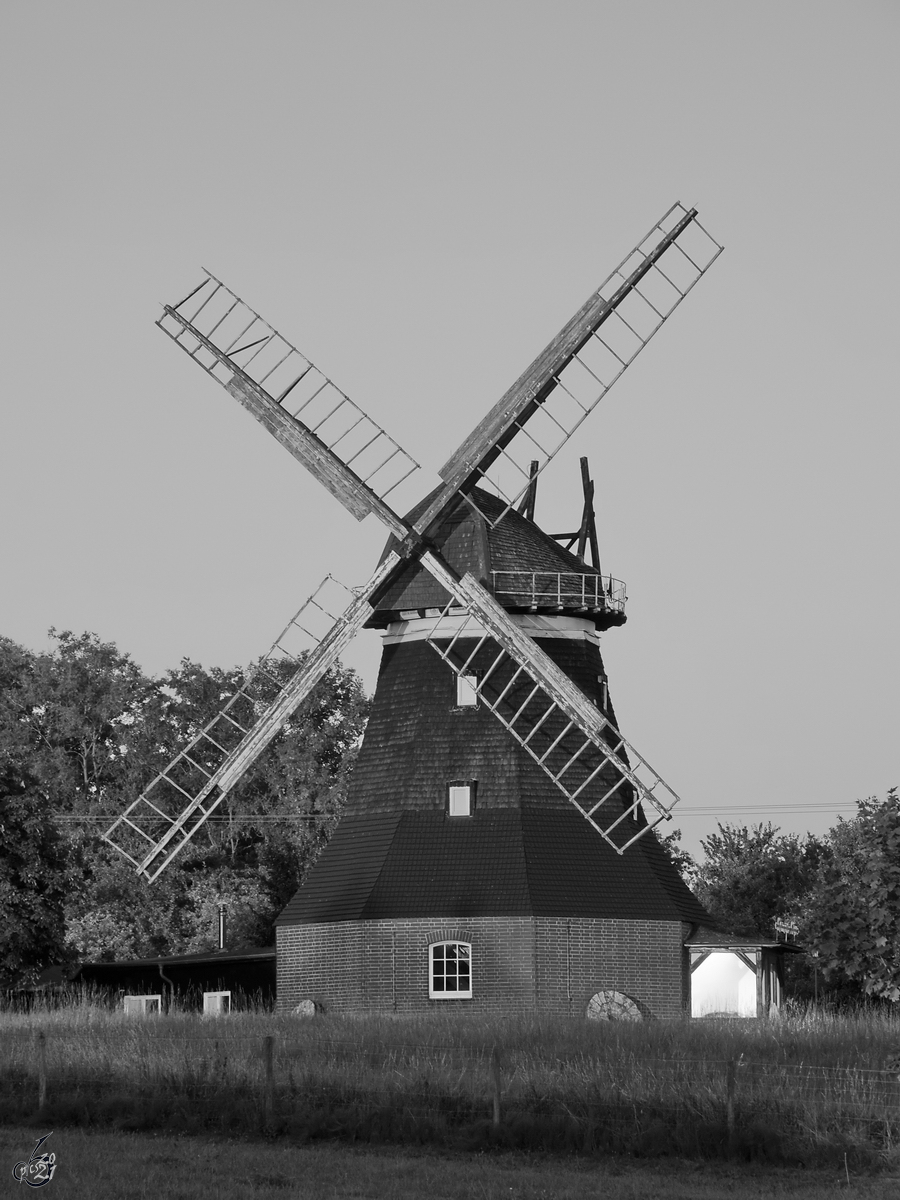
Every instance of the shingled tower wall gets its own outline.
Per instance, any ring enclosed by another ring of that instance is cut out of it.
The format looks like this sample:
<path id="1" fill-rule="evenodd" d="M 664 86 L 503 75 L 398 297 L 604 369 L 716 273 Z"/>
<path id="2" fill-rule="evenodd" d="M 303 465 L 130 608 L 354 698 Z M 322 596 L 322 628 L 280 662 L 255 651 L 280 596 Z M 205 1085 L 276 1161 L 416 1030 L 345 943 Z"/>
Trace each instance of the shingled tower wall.
<path id="1" fill-rule="evenodd" d="M 337 1010 L 414 1011 L 448 1005 L 501 1014 L 532 1010 L 583 1013 L 591 997 L 603 989 L 624 993 L 652 1016 L 679 1016 L 689 999 L 689 975 L 684 942 L 692 924 L 710 921 L 650 834 L 619 855 L 595 832 L 486 707 L 458 703 L 457 678 L 425 639 L 447 598 L 421 567 L 413 564 L 378 605 L 370 624 L 384 629 L 383 656 L 369 723 L 353 776 L 347 807 L 331 841 L 278 922 L 278 1006 L 284 1011 L 309 998 Z M 474 572 L 572 680 L 615 722 L 599 647 L 598 631 L 623 622 L 621 612 L 579 604 L 517 605 L 504 592 L 509 571 L 591 575 L 591 569 L 514 512 L 494 529 L 462 503 L 434 538 L 457 570 Z M 433 946 L 444 942 L 466 947 L 472 994 L 430 996 Z M 469 815 L 450 814 L 450 787 L 470 786 L 473 806 Z M 478 504 L 489 511 L 490 498 L 482 494 Z"/>

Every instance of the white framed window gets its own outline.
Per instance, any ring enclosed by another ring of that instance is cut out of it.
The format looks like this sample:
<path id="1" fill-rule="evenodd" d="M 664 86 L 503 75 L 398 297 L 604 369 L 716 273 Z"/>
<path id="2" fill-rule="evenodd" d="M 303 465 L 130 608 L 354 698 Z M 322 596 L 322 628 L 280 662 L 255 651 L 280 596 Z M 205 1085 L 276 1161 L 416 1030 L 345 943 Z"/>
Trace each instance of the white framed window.
<path id="1" fill-rule="evenodd" d="M 448 785 L 447 808 L 447 815 L 451 817 L 468 817 L 473 815 L 475 803 L 475 796 L 476 784 L 471 781 L 452 782 Z"/>
<path id="2" fill-rule="evenodd" d="M 224 1015 L 230 1012 L 231 1008 L 231 991 L 203 992 L 203 1015 Z"/>
<path id="3" fill-rule="evenodd" d="M 433 999 L 472 999 L 472 966 L 471 943 L 448 941 L 429 945 L 429 997 Z"/>
<path id="4" fill-rule="evenodd" d="M 157 1015 L 161 1013 L 161 993 L 151 995 L 125 995 L 123 998 L 125 1014 L 142 1016 L 149 1015 Z"/>
<path id="5" fill-rule="evenodd" d="M 464 673 L 456 676 L 456 707 L 477 707 L 479 703 L 477 690 L 478 676 L 473 673 Z"/>

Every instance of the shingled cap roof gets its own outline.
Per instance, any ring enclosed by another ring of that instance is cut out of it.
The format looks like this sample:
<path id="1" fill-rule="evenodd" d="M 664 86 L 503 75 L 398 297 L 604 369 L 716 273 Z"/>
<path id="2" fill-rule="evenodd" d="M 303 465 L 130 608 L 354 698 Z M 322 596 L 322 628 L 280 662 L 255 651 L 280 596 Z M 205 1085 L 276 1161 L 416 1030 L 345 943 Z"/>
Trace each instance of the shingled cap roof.
<path id="1" fill-rule="evenodd" d="M 430 540 L 460 575 L 470 571 L 509 611 L 572 612 L 589 615 L 599 629 L 623 624 L 626 616 L 620 609 L 604 603 L 600 572 L 561 546 L 533 522 L 511 509 L 496 526 L 489 525 L 482 514 L 460 496 L 457 504 L 450 508 Z M 451 598 L 420 563 L 412 560 L 377 603 L 367 626 L 381 628 L 401 618 L 400 614 L 445 608 Z M 482 489 L 473 490 L 479 509 L 493 520 L 503 512 L 504 502 Z M 409 513 L 405 519 L 413 524 L 437 493 L 437 488 Z M 534 576 L 546 602 L 529 602 Z M 395 537 L 389 538 L 383 557 L 397 544 Z"/>

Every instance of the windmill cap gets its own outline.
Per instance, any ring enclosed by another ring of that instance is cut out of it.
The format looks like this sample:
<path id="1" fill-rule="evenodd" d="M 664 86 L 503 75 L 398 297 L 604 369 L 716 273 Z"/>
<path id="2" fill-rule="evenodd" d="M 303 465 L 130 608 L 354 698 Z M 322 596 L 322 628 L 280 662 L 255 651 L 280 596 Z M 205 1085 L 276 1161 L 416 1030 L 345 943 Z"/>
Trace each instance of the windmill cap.
<path id="1" fill-rule="evenodd" d="M 625 623 L 621 604 L 613 604 L 600 571 L 565 549 L 529 519 L 511 509 L 496 525 L 489 524 L 503 513 L 504 501 L 480 488 L 471 493 L 477 509 L 460 496 L 457 503 L 448 508 L 430 541 L 452 568 L 461 575 L 471 573 L 509 611 L 577 614 L 593 620 L 599 629 Z M 380 629 L 396 621 L 432 615 L 446 607 L 451 598 L 421 563 L 412 559 L 379 600 L 366 626 Z M 406 515 L 406 522 L 413 524 L 440 490 L 436 489 Z M 397 545 L 397 538 L 390 537 L 381 559 Z"/>

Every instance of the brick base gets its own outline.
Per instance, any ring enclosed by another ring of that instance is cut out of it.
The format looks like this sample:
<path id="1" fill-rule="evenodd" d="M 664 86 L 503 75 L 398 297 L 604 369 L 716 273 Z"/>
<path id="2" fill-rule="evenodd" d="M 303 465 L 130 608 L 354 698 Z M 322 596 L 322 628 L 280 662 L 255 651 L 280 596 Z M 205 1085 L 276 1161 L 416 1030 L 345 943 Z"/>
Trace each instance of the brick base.
<path id="1" fill-rule="evenodd" d="M 652 1017 L 674 1017 L 690 1011 L 687 957 L 683 944 L 687 929 L 681 922 L 571 918 L 478 917 L 467 920 L 409 919 L 281 926 L 277 930 L 277 1007 L 288 1012 L 302 1000 L 311 999 L 334 1011 L 419 1011 L 454 1007 L 505 1015 L 533 1011 L 583 1014 L 592 995 L 610 988 L 632 997 Z M 429 944 L 449 939 L 472 943 L 472 998 L 467 1000 L 428 999 Z"/>

